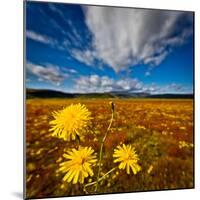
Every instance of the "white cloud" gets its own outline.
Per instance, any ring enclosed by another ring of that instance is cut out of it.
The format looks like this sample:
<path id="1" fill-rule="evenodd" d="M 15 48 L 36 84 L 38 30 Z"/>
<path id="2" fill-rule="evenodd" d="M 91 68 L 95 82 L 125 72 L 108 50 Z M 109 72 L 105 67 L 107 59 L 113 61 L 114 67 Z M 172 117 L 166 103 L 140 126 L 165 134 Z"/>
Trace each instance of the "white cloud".
<path id="1" fill-rule="evenodd" d="M 62 72 L 59 68 L 60 67 L 49 64 L 45 66 L 41 65 L 38 65 L 28 62 L 26 66 L 27 66 L 27 72 L 30 73 L 38 78 L 39 81 L 43 81 L 51 83 L 59 86 L 68 76 L 67 74 Z"/>
<path id="2" fill-rule="evenodd" d="M 56 44 L 56 40 L 53 39 L 48 36 L 37 33 L 36 32 L 31 30 L 27 30 L 26 33 L 26 37 L 35 41 L 40 42 L 46 44 L 48 44 L 54 46 Z"/>
<path id="3" fill-rule="evenodd" d="M 53 38 L 49 36 L 42 34 L 39 33 L 31 30 L 27 30 L 26 33 L 26 37 L 35 41 L 38 42 L 48 45 L 59 50 L 66 50 L 66 49 L 69 45 L 67 47 L 67 40 L 65 40 L 61 42 L 60 42 L 55 38 Z M 52 21 L 51 23 L 53 24 Z M 54 25 L 55 27 L 55 24 Z"/>
<path id="4" fill-rule="evenodd" d="M 97 75 L 93 75 L 89 76 L 82 76 L 78 79 L 75 82 L 74 90 L 78 92 L 84 93 L 101 92 L 121 91 L 123 92 L 126 91 L 128 92 L 140 90 L 142 88 L 142 84 L 136 79 L 131 79 L 115 80 L 106 76 L 103 76 L 101 77 Z"/>
<path id="5" fill-rule="evenodd" d="M 48 4 L 50 9 L 54 12 L 56 12 L 64 21 L 66 17 L 65 16 L 61 10 L 62 9 L 57 8 L 56 5 L 55 5 L 51 3 Z"/>
<path id="6" fill-rule="evenodd" d="M 80 48 L 82 43 L 83 36 L 80 34 L 79 29 L 76 28 L 73 23 L 68 17 L 64 11 L 62 9 L 62 5 L 55 5 L 51 3 L 49 3 L 49 9 L 58 15 L 62 21 L 66 24 L 61 26 L 59 23 L 52 18 L 51 21 L 52 25 L 66 37 L 61 45 L 64 47 L 62 48 L 67 48 L 71 45 L 73 45 L 78 48 Z M 65 31 L 66 27 L 68 30 L 69 31 Z"/>
<path id="7" fill-rule="evenodd" d="M 78 72 L 77 71 L 73 69 L 69 69 L 69 72 L 73 74 L 77 74 Z"/>
<path id="8" fill-rule="evenodd" d="M 182 45 L 192 33 L 191 26 L 182 26 L 181 23 L 191 23 L 192 19 L 192 15 L 190 13 L 186 14 L 184 12 L 151 10 L 143 9 L 132 9 L 126 8 L 126 9 L 111 7 L 106 7 L 84 6 L 83 8 L 85 12 L 86 23 L 93 36 L 92 46 L 95 57 L 112 67 L 116 71 L 124 70 L 130 66 L 142 63 L 146 64 L 150 64 L 155 66 L 160 64 L 166 57 L 171 52 L 168 50 L 178 45 Z M 87 61 L 94 58 L 91 53 L 86 60 L 82 59 L 82 61 L 89 65 L 92 63 Z"/>
<path id="9" fill-rule="evenodd" d="M 147 85 L 143 85 L 142 92 L 146 92 L 152 94 L 170 94 L 175 93 L 173 94 L 177 93 L 181 94 L 188 93 L 193 93 L 193 89 L 190 87 L 185 86 L 181 84 L 174 83 L 163 85 L 158 85 L 154 83 Z"/>
<path id="10" fill-rule="evenodd" d="M 58 31 L 64 35 L 67 35 L 67 32 L 63 29 L 62 25 L 58 24 L 60 23 L 58 22 L 53 18 L 50 18 L 52 19 L 49 19 L 50 23 L 51 23 L 53 28 Z M 52 31 L 54 31 L 53 29 Z"/>
<path id="11" fill-rule="evenodd" d="M 167 85 L 166 86 L 160 87 L 159 87 L 158 91 L 161 93 L 176 92 L 181 92 L 184 88 L 181 84 L 173 83 Z"/>
<path id="12" fill-rule="evenodd" d="M 79 61 L 86 64 L 90 66 L 93 66 L 95 58 L 95 53 L 93 51 L 87 50 L 83 51 L 75 49 L 74 48 L 71 52 L 71 55 Z"/>
<path id="13" fill-rule="evenodd" d="M 82 42 L 83 36 L 80 35 L 79 30 L 78 31 L 74 25 L 73 25 L 72 21 L 68 19 L 67 21 L 68 25 L 70 28 L 73 36 L 75 40 L 76 41 L 80 43 Z"/>
<path id="14" fill-rule="evenodd" d="M 67 67 L 63 67 L 62 70 L 64 73 L 71 74 L 78 74 L 78 71 L 74 69 Z"/>
<path id="15" fill-rule="evenodd" d="M 157 66 L 158 65 L 165 59 L 169 52 L 167 51 L 165 51 L 159 54 L 160 55 L 152 56 L 148 57 L 143 60 L 144 65 L 145 64 L 148 64 Z"/>
<path id="16" fill-rule="evenodd" d="M 143 92 L 144 93 L 155 94 L 176 93 L 192 93 L 192 88 L 187 87 L 181 84 L 174 83 L 163 85 L 162 86 L 154 83 L 150 84 L 145 84 L 140 81 L 137 79 L 132 79 L 128 78 L 119 80 L 115 80 L 106 76 L 100 76 L 95 74 L 95 75 L 86 76 L 82 76 L 79 78 L 75 80 L 75 82 L 74 86 L 72 90 L 73 92 L 84 93 L 94 93 L 115 92 L 120 92 L 135 93 L 139 93 Z"/>

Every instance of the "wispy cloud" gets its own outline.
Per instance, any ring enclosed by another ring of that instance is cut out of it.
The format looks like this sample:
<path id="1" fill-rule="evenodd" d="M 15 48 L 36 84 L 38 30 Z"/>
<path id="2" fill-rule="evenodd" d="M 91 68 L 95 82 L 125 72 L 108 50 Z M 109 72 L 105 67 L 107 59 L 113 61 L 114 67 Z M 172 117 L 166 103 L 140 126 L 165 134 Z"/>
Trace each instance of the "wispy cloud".
<path id="1" fill-rule="evenodd" d="M 73 45 L 77 47 L 81 47 L 82 41 L 83 36 L 79 33 L 79 31 L 74 25 L 71 20 L 67 17 L 66 13 L 61 9 L 62 7 L 61 5 L 57 6 L 51 3 L 49 3 L 49 9 L 53 12 L 57 14 L 65 25 L 63 27 L 57 22 L 59 21 L 54 20 L 54 18 L 51 19 L 51 22 L 54 28 L 55 28 L 62 33 L 65 37 L 64 41 L 63 42 L 63 47 L 68 48 L 68 47 Z M 68 31 L 65 30 L 68 29 Z"/>
<path id="2" fill-rule="evenodd" d="M 50 9 L 51 10 L 56 13 L 60 16 L 61 19 L 62 17 L 62 20 L 65 20 L 66 16 L 64 14 L 61 9 L 57 8 L 57 6 L 51 3 L 48 4 Z M 62 6 L 61 4 L 60 7 Z"/>
<path id="3" fill-rule="evenodd" d="M 78 74 L 78 71 L 74 69 L 67 67 L 63 67 L 62 70 L 64 73 L 71 74 L 71 75 L 74 74 Z"/>
<path id="4" fill-rule="evenodd" d="M 95 58 L 95 52 L 94 52 L 90 50 L 81 51 L 81 50 L 74 49 L 71 51 L 71 55 L 79 61 L 86 64 L 90 66 L 93 66 Z"/>
<path id="5" fill-rule="evenodd" d="M 173 11 L 146 10 L 142 9 L 127 9 L 107 7 L 83 6 L 85 13 L 86 23 L 93 36 L 93 41 L 92 46 L 94 49 L 96 58 L 107 64 L 116 71 L 124 70 L 130 66 L 141 64 L 148 64 L 156 66 L 160 64 L 164 60 L 174 47 L 182 45 L 192 33 L 192 14 L 188 13 Z M 188 25 L 183 27 L 183 23 Z M 92 58 L 92 53 L 90 57 Z"/>
<path id="6" fill-rule="evenodd" d="M 143 84 L 142 92 L 146 92 L 152 94 L 168 94 L 172 93 L 176 94 L 177 93 L 181 94 L 190 93 L 192 94 L 193 92 L 193 88 L 182 85 L 183 84 L 172 83 L 164 85 L 161 85 L 163 86 L 153 83 L 152 84 L 144 85 Z"/>
<path id="7" fill-rule="evenodd" d="M 57 49 L 58 50 L 65 51 L 70 49 L 67 49 L 67 47 L 65 43 L 67 40 L 62 41 L 58 41 L 58 39 L 57 38 L 48 36 L 31 30 L 27 30 L 26 33 L 26 37 L 35 41 L 38 42 L 48 45 L 53 48 Z"/>
<path id="8" fill-rule="evenodd" d="M 35 41 L 40 42 L 46 44 L 48 44 L 54 46 L 56 44 L 56 40 L 48 36 L 44 35 L 41 34 L 31 30 L 27 30 L 26 33 L 26 37 Z"/>
<path id="9" fill-rule="evenodd" d="M 57 85 L 59 86 L 68 76 L 68 74 L 67 73 L 63 73 L 58 66 L 53 65 L 49 64 L 45 65 L 39 65 L 29 62 L 28 62 L 26 66 L 27 66 L 27 72 L 32 74 L 33 75 L 37 77 L 38 81 L 44 81 L 52 84 Z"/>

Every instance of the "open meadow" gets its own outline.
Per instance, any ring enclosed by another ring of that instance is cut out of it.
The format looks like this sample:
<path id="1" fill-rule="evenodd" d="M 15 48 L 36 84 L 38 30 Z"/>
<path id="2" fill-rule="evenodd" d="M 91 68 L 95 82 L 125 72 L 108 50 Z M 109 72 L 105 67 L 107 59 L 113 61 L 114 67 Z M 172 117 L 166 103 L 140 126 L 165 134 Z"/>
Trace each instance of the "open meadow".
<path id="1" fill-rule="evenodd" d="M 108 126 L 111 115 L 110 101 L 114 102 L 115 107 L 113 123 L 109 131 L 104 144 L 101 175 L 104 175 L 110 168 L 119 166 L 114 162 L 112 157 L 114 149 L 118 144 L 131 144 L 136 150 L 139 160 L 138 162 L 142 169 L 135 175 L 132 173 L 128 174 L 119 168 L 108 175 L 108 177 L 99 183 L 99 189 L 98 193 L 111 193 L 169 189 L 188 188 L 194 188 L 193 156 L 194 150 L 193 125 L 193 100 L 189 99 L 112 99 L 94 99 L 90 98 L 58 99 L 35 99 L 26 99 L 26 179 L 27 197 L 47 197 L 64 196 L 83 195 L 87 194 L 83 191 L 83 185 L 68 183 L 63 181 L 63 174 L 58 171 L 59 165 L 63 160 L 63 153 L 76 146 L 77 142 L 69 142 L 51 135 L 50 126 L 49 122 L 53 119 L 52 112 L 62 109 L 67 106 L 79 103 L 84 104 L 91 113 L 92 119 L 84 138 L 81 137 L 80 146 L 91 146 L 98 155 L 100 147 L 100 142 Z M 94 176 L 85 179 L 85 183 L 96 181 L 98 167 L 93 167 Z M 87 188 L 88 193 L 92 193 L 93 186 Z"/>

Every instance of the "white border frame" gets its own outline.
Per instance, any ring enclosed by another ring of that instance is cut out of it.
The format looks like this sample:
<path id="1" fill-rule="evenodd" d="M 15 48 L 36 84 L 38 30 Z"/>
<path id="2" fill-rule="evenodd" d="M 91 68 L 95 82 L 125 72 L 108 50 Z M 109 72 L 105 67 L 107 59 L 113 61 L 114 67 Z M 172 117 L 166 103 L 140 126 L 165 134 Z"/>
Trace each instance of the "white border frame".
<path id="1" fill-rule="evenodd" d="M 0 83 L 1 95 L 0 113 L 1 119 L 1 137 L 0 142 L 1 154 L 0 177 L 1 199 L 7 199 L 9 200 L 22 198 L 23 176 L 23 104 L 23 34 L 23 4 L 22 0 L 11 0 L 13 1 L 3 0 L 1 6 L 2 8 L 0 13 L 1 35 L 0 39 L 1 43 L 1 74 Z M 87 4 L 103 5 L 104 4 L 113 6 L 130 7 L 150 8 L 195 11 L 195 123 L 195 189 L 185 190 L 162 191 L 138 193 L 127 193 L 108 195 L 87 196 L 59 198 L 57 199 L 84 199 L 118 199 L 144 199 L 164 200 L 179 198 L 183 200 L 191 198 L 196 200 L 200 193 L 200 157 L 198 156 L 200 153 L 200 118 L 199 114 L 200 110 L 200 87 L 200 59 L 196 56 L 200 54 L 200 2 L 196 0 L 170 0 L 166 1 L 154 0 L 124 0 L 120 2 L 116 0 L 106 0 L 106 2 L 99 0 L 47 0 L 54 2 L 63 2 Z"/>

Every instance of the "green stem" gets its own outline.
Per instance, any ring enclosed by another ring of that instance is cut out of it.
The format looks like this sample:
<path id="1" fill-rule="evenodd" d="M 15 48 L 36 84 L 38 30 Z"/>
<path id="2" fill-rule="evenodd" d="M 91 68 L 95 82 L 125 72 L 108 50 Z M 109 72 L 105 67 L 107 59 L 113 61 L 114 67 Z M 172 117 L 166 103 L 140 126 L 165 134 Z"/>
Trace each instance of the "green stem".
<path id="1" fill-rule="evenodd" d="M 84 190 L 85 194 L 88 194 L 88 191 L 86 190 L 87 184 L 85 185 L 84 183 L 83 192 Z"/>
<path id="2" fill-rule="evenodd" d="M 115 170 L 116 170 L 116 167 L 115 167 L 110 170 L 100 178 L 99 179 L 98 181 L 99 181 L 103 180 L 106 176 Z M 91 186 L 98 183 L 99 182 L 95 181 L 90 183 L 89 183 L 85 185 L 84 186 L 84 191 L 86 191 L 86 189 L 85 188 L 89 186 Z"/>
<path id="3" fill-rule="evenodd" d="M 108 133 L 111 127 L 113 121 L 114 115 L 114 106 L 113 106 L 114 104 L 112 103 L 112 113 L 109 125 L 105 134 L 102 140 L 100 148 L 99 161 L 99 165 L 97 178 L 95 192 L 97 192 L 98 188 L 98 182 L 101 180 L 99 180 L 101 169 L 102 158 L 103 152 L 103 146 Z"/>

